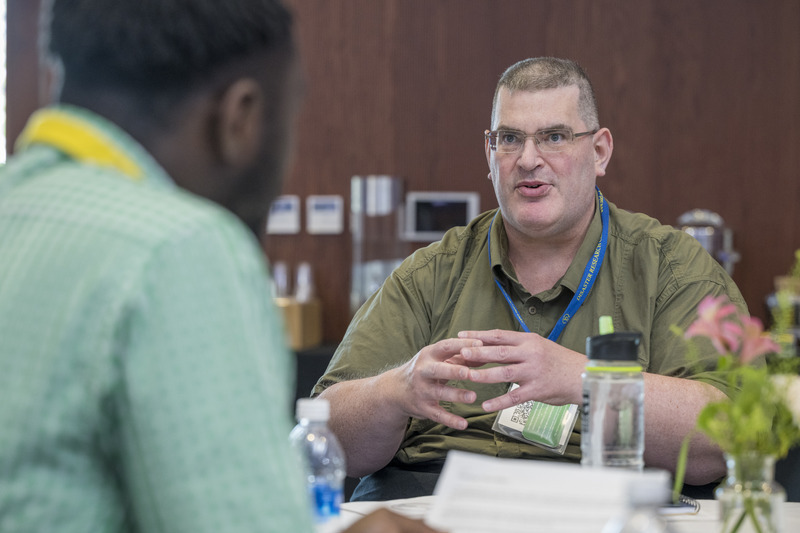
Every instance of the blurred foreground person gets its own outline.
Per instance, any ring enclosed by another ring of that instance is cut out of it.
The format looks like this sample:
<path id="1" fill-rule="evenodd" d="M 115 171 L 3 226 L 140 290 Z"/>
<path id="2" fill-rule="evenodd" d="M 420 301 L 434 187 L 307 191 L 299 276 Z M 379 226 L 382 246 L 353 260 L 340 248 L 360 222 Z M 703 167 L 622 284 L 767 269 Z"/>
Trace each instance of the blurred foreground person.
<path id="1" fill-rule="evenodd" d="M 271 301 L 266 264 L 252 231 L 281 187 L 302 85 L 288 11 L 276 0 L 55 0 L 46 12 L 49 59 L 56 67 L 52 85 L 55 104 L 35 113 L 18 140 L 17 153 L 0 172 L 0 498 L 1 532 L 312 532 L 312 525 L 300 465 L 288 444 L 293 368 L 283 337 L 281 322 Z M 352 527 L 351 531 L 432 531 L 420 523 L 383 511 Z"/>

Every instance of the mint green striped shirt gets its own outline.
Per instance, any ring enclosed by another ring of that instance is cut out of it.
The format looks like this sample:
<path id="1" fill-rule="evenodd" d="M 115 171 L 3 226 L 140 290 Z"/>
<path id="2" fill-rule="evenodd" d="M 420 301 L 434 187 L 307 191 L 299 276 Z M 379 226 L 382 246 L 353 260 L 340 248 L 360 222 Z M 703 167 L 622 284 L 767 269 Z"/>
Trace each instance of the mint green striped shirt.
<path id="1" fill-rule="evenodd" d="M 76 162 L 50 146 L 34 145 L 12 158 L 0 172 L 0 530 L 4 532 L 299 532 L 312 530 L 299 464 L 288 445 L 294 367 L 284 342 L 281 322 L 270 298 L 267 269 L 255 238 L 232 214 L 177 187 L 140 145 L 107 121 L 82 109 L 62 108 L 90 122 L 145 169 L 146 179 L 136 182 L 113 170 Z"/>

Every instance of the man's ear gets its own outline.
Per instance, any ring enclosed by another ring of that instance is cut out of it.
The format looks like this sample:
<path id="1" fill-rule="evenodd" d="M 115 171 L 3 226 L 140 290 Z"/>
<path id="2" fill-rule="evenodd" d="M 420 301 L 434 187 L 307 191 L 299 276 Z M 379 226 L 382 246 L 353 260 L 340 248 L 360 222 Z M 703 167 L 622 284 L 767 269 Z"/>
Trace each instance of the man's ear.
<path id="1" fill-rule="evenodd" d="M 247 166 L 260 148 L 264 116 L 264 108 L 263 94 L 260 86 L 254 79 L 242 78 L 231 84 L 224 92 L 218 102 L 218 119 L 215 124 L 216 130 L 214 137 L 218 144 L 217 150 L 223 163 L 232 166 Z"/>
<path id="2" fill-rule="evenodd" d="M 613 151 L 613 139 L 610 132 L 607 128 L 602 128 L 595 136 L 594 144 L 595 158 L 595 166 L 596 176 L 600 177 L 605 175 L 606 168 L 611 158 Z"/>

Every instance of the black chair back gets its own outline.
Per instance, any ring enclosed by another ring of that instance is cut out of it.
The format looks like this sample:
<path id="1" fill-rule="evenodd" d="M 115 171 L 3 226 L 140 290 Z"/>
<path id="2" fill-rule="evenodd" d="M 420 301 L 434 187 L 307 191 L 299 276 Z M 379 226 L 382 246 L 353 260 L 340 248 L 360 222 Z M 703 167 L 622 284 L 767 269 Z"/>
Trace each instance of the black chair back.
<path id="1" fill-rule="evenodd" d="M 790 450 L 786 457 L 776 462 L 775 471 L 775 480 L 786 490 L 787 496 L 787 501 L 794 502 L 800 502 L 800 446 L 797 446 Z"/>

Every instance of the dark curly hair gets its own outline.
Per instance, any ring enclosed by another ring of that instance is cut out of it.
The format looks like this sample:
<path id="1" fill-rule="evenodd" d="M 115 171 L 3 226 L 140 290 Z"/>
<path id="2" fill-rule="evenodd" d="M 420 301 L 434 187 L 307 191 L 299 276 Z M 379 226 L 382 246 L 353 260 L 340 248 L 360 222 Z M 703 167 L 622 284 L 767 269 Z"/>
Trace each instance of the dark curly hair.
<path id="1" fill-rule="evenodd" d="M 44 50 L 61 65 L 63 75 L 60 100 L 66 102 L 84 99 L 100 92 L 123 94 L 141 104 L 141 110 L 155 118 L 199 86 L 213 82 L 216 76 L 234 63 L 255 55 L 290 48 L 292 37 L 292 18 L 290 12 L 277 0 L 51 0 L 50 9 L 44 20 L 46 40 Z"/>

